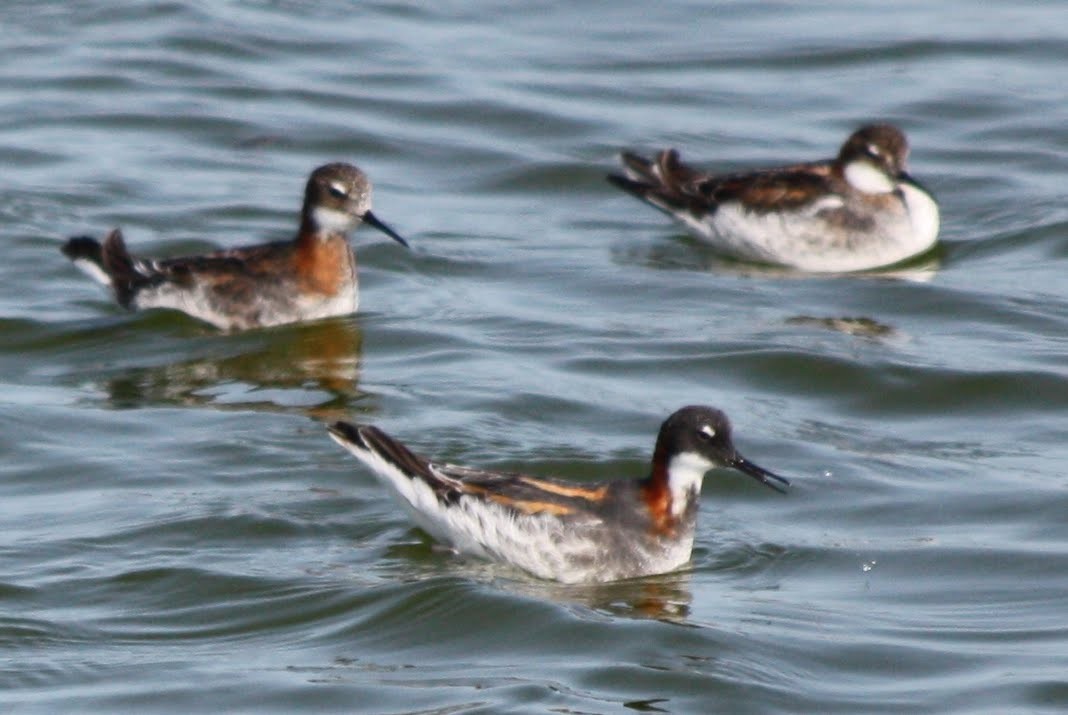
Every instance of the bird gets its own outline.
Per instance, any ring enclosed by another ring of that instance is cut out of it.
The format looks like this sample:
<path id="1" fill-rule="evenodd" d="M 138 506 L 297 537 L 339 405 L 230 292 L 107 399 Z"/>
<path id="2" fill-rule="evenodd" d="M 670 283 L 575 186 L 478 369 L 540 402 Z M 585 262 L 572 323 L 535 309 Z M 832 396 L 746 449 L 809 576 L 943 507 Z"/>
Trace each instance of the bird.
<path id="1" fill-rule="evenodd" d="M 790 481 L 743 458 L 732 443 L 731 424 L 722 410 L 694 404 L 675 411 L 661 425 L 647 476 L 588 483 L 513 473 L 502 473 L 431 461 L 415 453 L 377 427 L 340 421 L 327 427 L 331 437 L 366 465 L 400 502 L 418 527 L 456 552 L 506 563 L 538 578 L 566 583 L 601 583 L 670 572 L 690 562 L 703 478 L 708 470 L 719 466 L 737 470 L 784 494 Z"/>
<path id="2" fill-rule="evenodd" d="M 409 243 L 371 212 L 372 185 L 363 171 L 351 164 L 338 162 L 316 167 L 307 180 L 298 231 L 293 239 L 222 250 L 201 255 L 160 259 L 142 258 L 129 254 L 121 231 L 115 227 L 102 243 L 89 236 L 70 237 L 60 249 L 78 267 L 111 289 L 118 304 L 128 309 L 173 308 L 229 332 L 350 314 L 358 307 L 358 285 L 355 254 L 348 241 L 348 234 L 361 223 L 370 224 L 407 248 Z"/>
<path id="3" fill-rule="evenodd" d="M 940 226 L 940 210 L 932 194 L 907 173 L 908 141 L 901 129 L 889 124 L 869 124 L 854 130 L 833 159 L 753 171 L 717 175 L 700 171 L 682 163 L 675 148 L 662 151 L 650 160 L 627 151 L 621 154 L 623 174 L 609 174 L 611 183 L 681 222 L 691 234 L 732 258 L 788 267 L 807 272 L 856 272 L 888 266 L 927 252 L 936 242 Z"/>

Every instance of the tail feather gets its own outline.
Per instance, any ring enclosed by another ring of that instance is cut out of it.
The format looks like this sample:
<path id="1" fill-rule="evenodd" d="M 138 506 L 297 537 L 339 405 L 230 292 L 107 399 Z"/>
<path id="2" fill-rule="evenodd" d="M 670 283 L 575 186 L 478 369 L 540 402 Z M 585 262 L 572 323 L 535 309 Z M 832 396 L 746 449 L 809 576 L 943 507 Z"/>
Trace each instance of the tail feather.
<path id="1" fill-rule="evenodd" d="M 87 236 L 71 237 L 60 249 L 70 260 L 89 260 L 99 265 L 102 265 L 101 252 L 101 245 L 96 239 Z"/>
<path id="2" fill-rule="evenodd" d="M 354 454 L 366 462 L 370 458 L 377 458 L 410 478 L 418 478 L 428 483 L 437 491 L 446 489 L 447 485 L 433 470 L 428 460 L 412 452 L 404 445 L 376 427 L 368 425 L 360 425 L 339 421 L 328 428 L 332 437 Z"/>
<path id="3" fill-rule="evenodd" d="M 625 151 L 620 153 L 620 159 L 627 177 L 633 180 L 648 183 L 657 183 L 657 178 L 655 172 L 655 166 L 653 162 L 646 158 L 630 152 Z"/>
<path id="4" fill-rule="evenodd" d="M 624 171 L 623 175 L 613 174 L 608 176 L 609 182 L 671 216 L 680 210 L 708 209 L 707 198 L 702 202 L 697 202 L 692 185 L 700 174 L 680 162 L 678 152 L 673 149 L 660 152 L 653 160 L 628 152 L 621 153 L 620 158 Z"/>
<path id="5" fill-rule="evenodd" d="M 145 281 L 145 277 L 138 272 L 127 249 L 120 229 L 114 229 L 109 234 L 102 245 L 102 261 L 104 269 L 111 278 L 111 283 L 115 293 L 116 300 L 124 307 L 129 308 L 134 295 Z"/>
<path id="6" fill-rule="evenodd" d="M 377 478 L 398 497 L 415 523 L 425 531 L 444 543 L 451 544 L 456 535 L 454 527 L 449 523 L 444 507 L 455 503 L 463 493 L 462 484 L 443 475 L 427 460 L 409 451 L 406 447 L 373 426 L 364 426 L 343 422 L 337 422 L 328 427 L 331 437 L 355 456 L 374 472 Z"/>
<path id="7" fill-rule="evenodd" d="M 339 421 L 328 427 L 329 431 L 334 438 L 348 448 L 377 454 L 396 466 L 417 471 L 421 471 L 427 461 L 415 455 L 402 444 L 376 427 Z"/>
<path id="8" fill-rule="evenodd" d="M 648 201 L 648 195 L 659 182 L 655 173 L 655 168 L 652 162 L 645 158 L 629 152 L 622 152 L 619 157 L 624 169 L 624 174 L 610 174 L 606 177 L 610 183 L 640 199 Z"/>
<path id="9" fill-rule="evenodd" d="M 102 244 L 91 237 L 83 236 L 70 238 L 61 248 L 62 252 L 79 268 L 99 282 L 112 288 L 117 302 L 124 307 L 129 308 L 137 291 L 145 285 L 151 282 L 150 277 L 139 271 L 137 266 L 127 250 L 120 229 L 114 229 L 108 235 Z"/>
<path id="10" fill-rule="evenodd" d="M 649 184 L 641 182 L 622 175 L 615 174 L 611 174 L 606 177 L 608 181 L 617 187 L 639 199 L 648 201 L 647 196 L 652 189 Z"/>
<path id="11" fill-rule="evenodd" d="M 77 267 L 99 283 L 109 286 L 111 285 L 111 278 L 104 267 L 102 255 L 102 246 L 96 239 L 87 236 L 71 237 L 67 242 L 60 247 L 61 252 Z"/>
<path id="12" fill-rule="evenodd" d="M 656 175 L 665 187 L 676 193 L 682 194 L 686 193 L 693 194 L 695 182 L 703 177 L 701 173 L 687 166 L 681 162 L 678 152 L 674 149 L 663 151 L 658 155 L 656 165 Z"/>

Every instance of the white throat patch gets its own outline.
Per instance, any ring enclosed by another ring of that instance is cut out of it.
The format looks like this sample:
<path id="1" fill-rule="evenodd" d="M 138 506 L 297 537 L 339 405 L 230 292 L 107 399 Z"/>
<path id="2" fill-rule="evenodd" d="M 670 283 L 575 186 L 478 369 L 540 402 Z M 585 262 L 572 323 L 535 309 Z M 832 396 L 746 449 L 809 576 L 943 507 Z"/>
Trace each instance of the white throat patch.
<path id="1" fill-rule="evenodd" d="M 312 213 L 313 219 L 317 225 L 322 231 L 330 233 L 346 233 L 352 228 L 356 221 L 355 217 L 347 213 L 335 210 L 330 208 L 320 206 L 313 209 Z"/>
<path id="2" fill-rule="evenodd" d="M 847 181 L 852 187 L 861 192 L 875 194 L 892 192 L 896 185 L 894 181 L 882 171 L 867 161 L 857 160 L 847 164 L 844 170 L 844 175 Z"/>
<path id="3" fill-rule="evenodd" d="M 699 492 L 705 474 L 713 465 L 707 458 L 695 452 L 684 452 L 674 457 L 668 465 L 668 479 L 672 500 L 672 512 L 674 516 L 680 516 L 691 492 Z"/>

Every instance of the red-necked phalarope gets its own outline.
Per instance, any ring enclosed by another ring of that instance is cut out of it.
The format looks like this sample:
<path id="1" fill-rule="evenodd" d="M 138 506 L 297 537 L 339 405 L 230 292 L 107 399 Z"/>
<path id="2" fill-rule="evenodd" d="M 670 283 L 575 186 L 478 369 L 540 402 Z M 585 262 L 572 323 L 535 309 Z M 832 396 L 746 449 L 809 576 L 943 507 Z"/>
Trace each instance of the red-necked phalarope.
<path id="1" fill-rule="evenodd" d="M 129 309 L 174 308 L 226 330 L 268 326 L 349 314 L 358 308 L 358 287 L 355 255 L 347 240 L 348 233 L 362 222 L 371 225 L 407 247 L 408 243 L 371 212 L 371 185 L 364 172 L 347 163 L 333 163 L 316 168 L 308 178 L 298 234 L 291 240 L 218 251 L 206 255 L 155 260 L 130 256 L 119 229 L 112 230 L 102 244 L 90 237 L 71 238 L 61 247 L 64 254 L 96 280 L 111 287 L 118 302 Z"/>
<path id="2" fill-rule="evenodd" d="M 676 411 L 661 426 L 652 459 L 651 473 L 646 478 L 584 484 L 517 474 L 492 472 L 432 462 L 414 453 L 376 427 L 337 422 L 328 428 L 332 437 L 372 469 L 380 481 L 397 495 L 419 527 L 459 552 L 505 561 L 538 577 L 566 582 L 602 582 L 667 572 L 689 562 L 694 538 L 700 489 L 705 472 L 714 467 L 734 468 L 781 492 L 789 481 L 744 459 L 732 444 L 730 423 L 723 411 L 693 405 Z"/>
<path id="3" fill-rule="evenodd" d="M 752 172 L 721 175 L 702 173 L 681 163 L 676 150 L 664 150 L 652 161 L 627 152 L 622 154 L 625 176 L 609 175 L 609 181 L 683 223 L 694 235 L 730 256 L 817 272 L 844 272 L 871 269 L 897 263 L 930 249 L 936 241 L 940 222 L 938 206 L 931 194 L 909 176 L 905 169 L 909 148 L 905 134 L 891 125 L 868 125 L 857 130 L 844 143 L 835 159 Z"/>

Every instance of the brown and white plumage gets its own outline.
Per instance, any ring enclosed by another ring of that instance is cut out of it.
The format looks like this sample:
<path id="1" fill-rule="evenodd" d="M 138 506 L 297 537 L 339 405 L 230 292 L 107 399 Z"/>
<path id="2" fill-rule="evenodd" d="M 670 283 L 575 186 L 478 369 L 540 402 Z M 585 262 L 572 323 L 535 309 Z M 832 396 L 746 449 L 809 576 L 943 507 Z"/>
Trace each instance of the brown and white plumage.
<path id="1" fill-rule="evenodd" d="M 858 271 L 891 265 L 929 250 L 938 238 L 939 208 L 931 195 L 908 175 L 906 165 L 909 148 L 905 135 L 895 127 L 886 124 L 862 126 L 847 139 L 834 159 L 754 171 L 719 175 L 702 172 L 683 164 L 674 149 L 661 152 L 652 160 L 628 152 L 621 155 L 625 175 L 609 175 L 612 183 L 683 223 L 690 232 L 722 252 L 735 257 L 816 272 Z"/>
<path id="2" fill-rule="evenodd" d="M 689 560 L 693 543 L 702 477 L 712 467 L 734 467 L 779 491 L 790 482 L 743 459 L 732 445 L 730 423 L 722 412 L 711 408 L 693 406 L 680 409 L 663 422 L 655 447 L 650 474 L 642 479 L 624 479 L 586 484 L 514 473 L 501 473 L 434 462 L 416 454 L 378 428 L 338 421 L 328 429 L 332 437 L 369 467 L 398 498 L 417 525 L 438 540 L 463 553 L 503 561 L 539 577 L 567 582 L 602 582 L 665 572 L 678 568 Z"/>
<path id="3" fill-rule="evenodd" d="M 129 254 L 119 228 L 112 230 L 102 244 L 91 237 L 71 237 L 61 249 L 77 266 L 111 288 L 119 305 L 132 309 L 167 308 L 179 310 L 223 329 L 247 329 L 353 313 L 359 305 L 355 255 L 348 241 L 348 234 L 362 222 L 374 226 L 402 244 L 408 243 L 371 213 L 371 185 L 364 172 L 349 164 L 337 163 L 317 167 L 307 181 L 299 229 L 294 239 L 212 252 L 204 255 L 162 259 L 139 258 Z"/>

